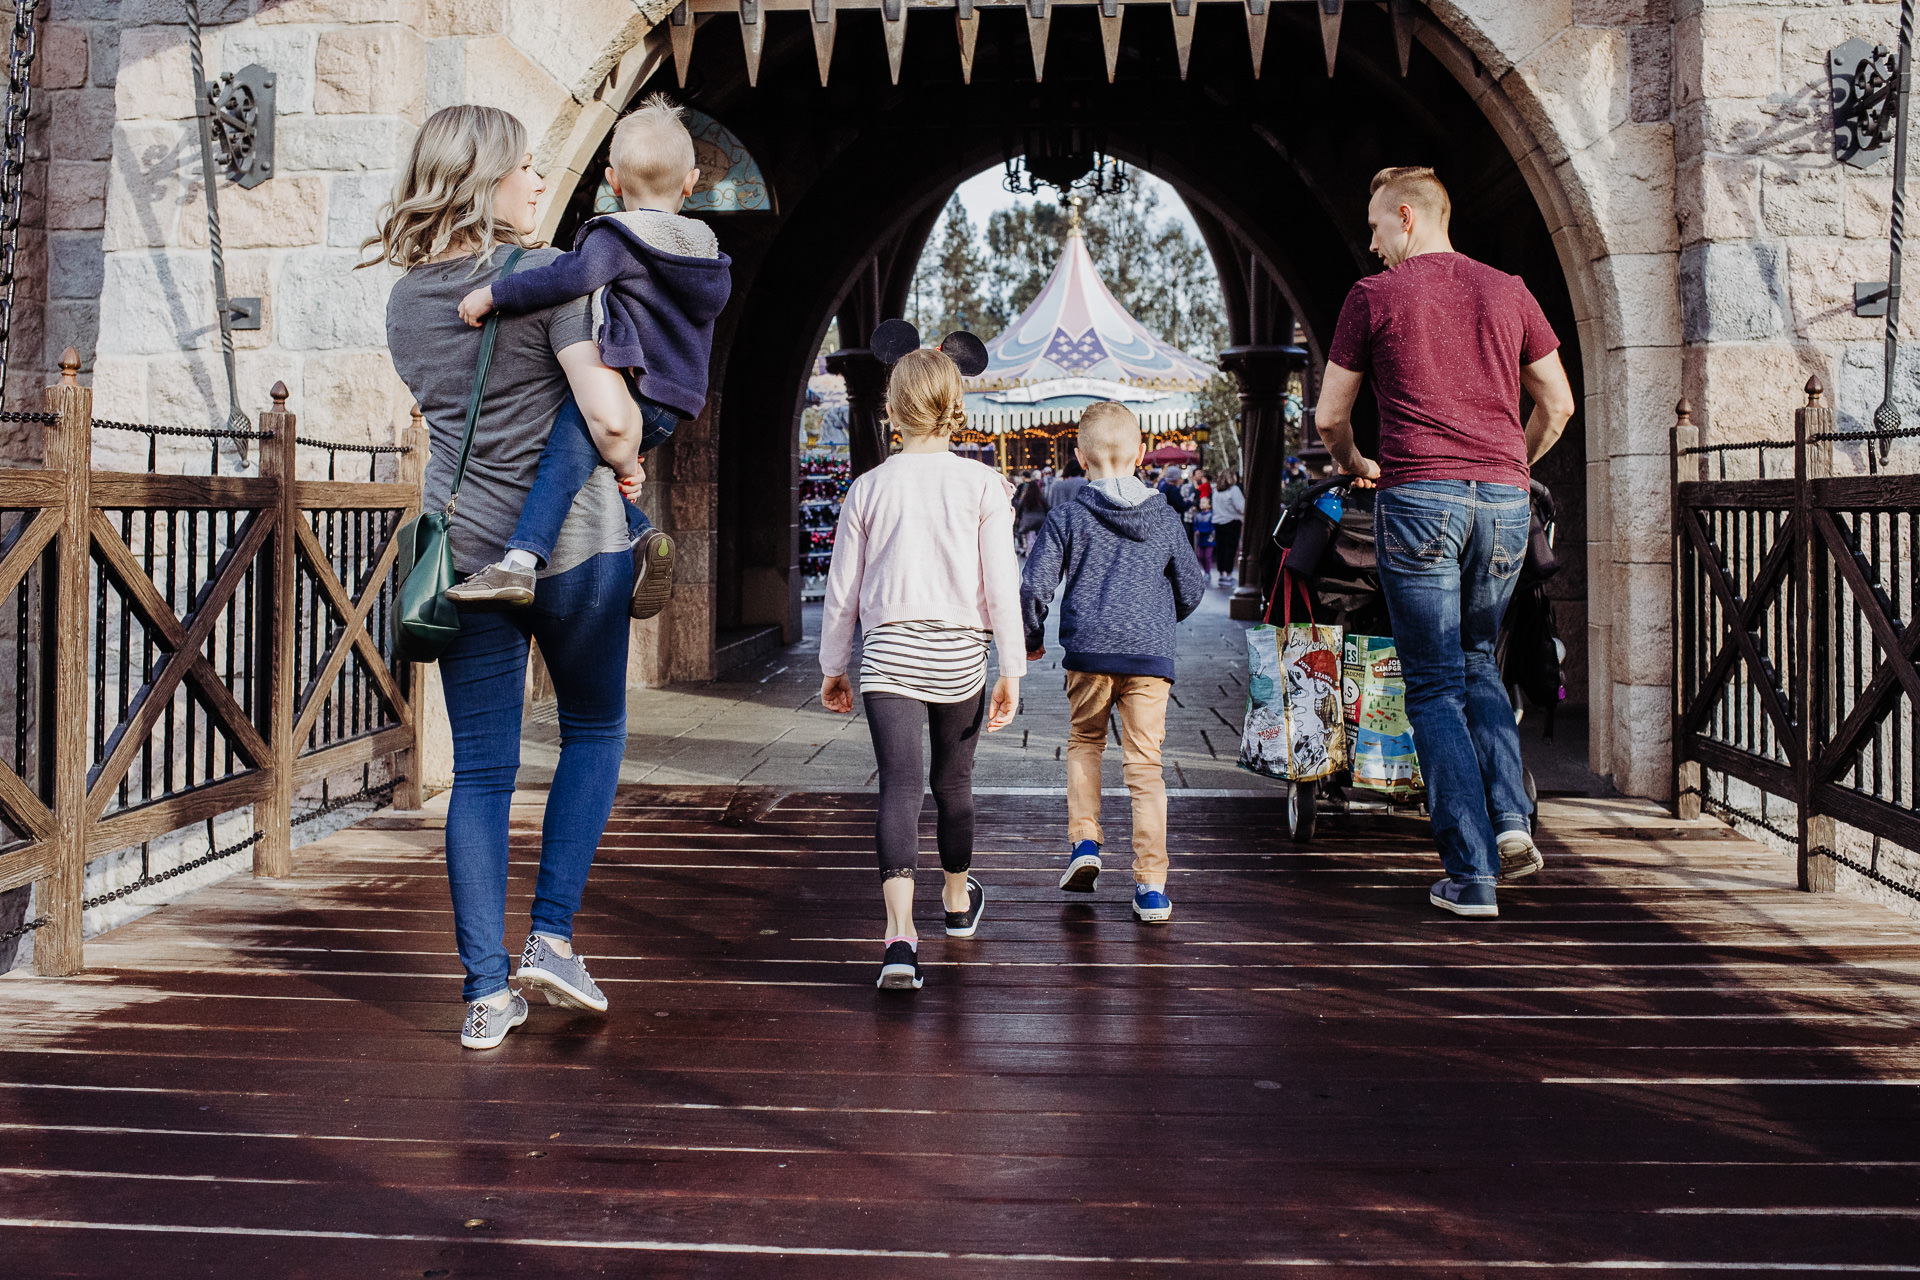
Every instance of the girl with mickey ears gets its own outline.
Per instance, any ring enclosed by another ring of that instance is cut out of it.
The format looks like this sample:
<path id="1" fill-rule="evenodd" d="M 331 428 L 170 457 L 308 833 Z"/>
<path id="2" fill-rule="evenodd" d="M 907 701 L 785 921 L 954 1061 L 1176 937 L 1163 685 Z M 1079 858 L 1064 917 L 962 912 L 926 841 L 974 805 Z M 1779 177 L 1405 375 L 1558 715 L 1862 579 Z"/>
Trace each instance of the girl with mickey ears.
<path id="1" fill-rule="evenodd" d="M 982 723 L 989 733 L 1009 725 L 1018 708 L 1018 684 L 1026 667 L 1011 509 L 1006 484 L 996 471 L 950 452 L 952 434 L 965 424 L 962 375 L 975 376 L 988 364 L 984 343 L 968 332 L 951 333 L 937 349 L 920 349 L 918 332 L 903 320 L 888 320 L 875 330 L 869 347 L 890 369 L 887 412 L 902 441 L 901 452 L 854 480 L 842 503 L 826 590 L 821 638 L 822 706 L 838 714 L 851 713 L 854 693 L 848 674 L 856 624 L 863 639 L 859 683 L 877 761 L 880 792 L 876 839 L 886 919 L 885 949 L 878 988 L 911 991 L 922 987 L 912 909 L 922 797 L 930 785 L 937 808 L 937 845 L 945 879 L 943 902 L 948 937 L 972 938 L 980 923 L 986 894 L 970 871 L 973 836 L 972 768 Z M 931 729 L 931 769 L 922 782 L 921 726 Z M 986 679 L 989 647 L 998 650 L 999 674 L 988 697 Z"/>

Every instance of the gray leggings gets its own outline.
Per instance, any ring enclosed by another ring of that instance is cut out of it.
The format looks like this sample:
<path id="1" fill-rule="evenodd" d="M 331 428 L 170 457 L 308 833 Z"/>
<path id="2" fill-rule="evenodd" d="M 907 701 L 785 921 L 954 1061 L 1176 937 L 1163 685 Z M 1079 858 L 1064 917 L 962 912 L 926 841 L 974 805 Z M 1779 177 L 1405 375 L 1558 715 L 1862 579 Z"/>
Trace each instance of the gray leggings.
<path id="1" fill-rule="evenodd" d="M 918 825 L 925 788 L 922 781 L 921 726 L 929 726 L 932 746 L 931 770 L 927 777 L 937 808 L 937 842 L 942 868 L 952 874 L 970 869 L 974 827 L 972 769 L 986 702 L 986 689 L 959 703 L 930 703 L 892 693 L 865 694 L 863 699 L 878 766 L 880 792 L 876 839 L 881 878 L 912 877 L 918 861 Z"/>

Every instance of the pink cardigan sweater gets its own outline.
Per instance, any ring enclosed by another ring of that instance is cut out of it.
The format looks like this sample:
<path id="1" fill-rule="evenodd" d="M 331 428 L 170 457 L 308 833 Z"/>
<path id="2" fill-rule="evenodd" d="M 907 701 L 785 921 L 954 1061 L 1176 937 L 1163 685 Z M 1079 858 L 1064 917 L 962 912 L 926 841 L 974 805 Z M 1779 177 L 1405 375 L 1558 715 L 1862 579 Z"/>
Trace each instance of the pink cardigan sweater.
<path id="1" fill-rule="evenodd" d="M 854 481 L 842 502 L 826 590 L 820 656 L 823 675 L 836 676 L 848 671 L 856 624 L 864 629 L 893 622 L 927 620 L 992 631 L 997 646 L 1000 676 L 1023 677 L 1026 663 L 1011 509 L 1002 477 L 985 465 L 944 452 L 896 455 Z"/>

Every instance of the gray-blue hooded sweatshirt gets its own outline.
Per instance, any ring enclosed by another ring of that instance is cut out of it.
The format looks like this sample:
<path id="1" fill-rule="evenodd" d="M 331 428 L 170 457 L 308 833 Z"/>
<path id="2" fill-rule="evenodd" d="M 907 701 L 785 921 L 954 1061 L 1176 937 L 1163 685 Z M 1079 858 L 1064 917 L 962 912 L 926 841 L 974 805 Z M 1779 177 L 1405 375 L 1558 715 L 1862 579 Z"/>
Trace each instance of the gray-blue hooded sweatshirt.
<path id="1" fill-rule="evenodd" d="M 1195 611 L 1203 597 L 1207 582 L 1189 543 L 1183 522 L 1162 497 L 1141 485 L 1123 486 L 1092 482 L 1049 514 L 1029 551 L 1023 576 L 1022 609 L 1030 651 L 1038 648 L 1049 604 L 1063 577 L 1066 583 L 1060 629 L 1065 669 L 1092 673 L 1175 677 L 1175 624 Z M 1104 487 L 1120 489 L 1119 501 L 1102 491 Z"/>

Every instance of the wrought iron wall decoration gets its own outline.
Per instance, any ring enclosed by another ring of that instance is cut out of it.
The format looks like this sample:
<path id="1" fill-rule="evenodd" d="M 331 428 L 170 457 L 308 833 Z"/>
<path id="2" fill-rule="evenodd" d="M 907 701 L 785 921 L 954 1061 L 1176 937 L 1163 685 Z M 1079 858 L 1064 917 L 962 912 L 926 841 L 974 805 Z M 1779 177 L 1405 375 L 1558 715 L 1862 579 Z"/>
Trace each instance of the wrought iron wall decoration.
<path id="1" fill-rule="evenodd" d="M 1851 39 L 1829 51 L 1829 74 L 1833 124 L 1832 147 L 1835 160 L 1864 169 L 1884 158 L 1894 130 L 1896 86 L 1898 72 L 1897 55 L 1884 44 L 1870 45 L 1863 39 Z"/>
<path id="2" fill-rule="evenodd" d="M 275 74 L 259 64 L 251 64 L 238 71 L 224 74 L 219 82 L 205 85 L 211 108 L 210 121 L 215 157 L 223 166 L 229 179 L 244 189 L 255 188 L 273 175 Z"/>

